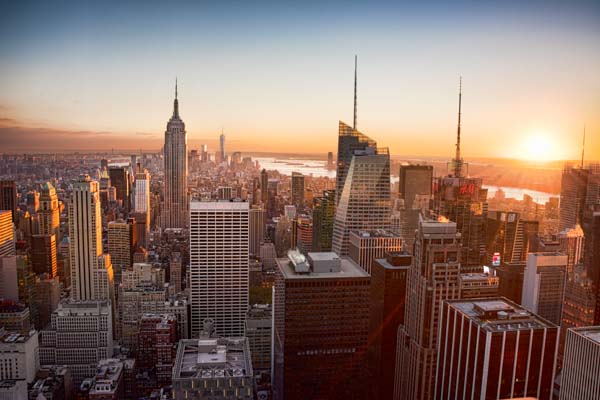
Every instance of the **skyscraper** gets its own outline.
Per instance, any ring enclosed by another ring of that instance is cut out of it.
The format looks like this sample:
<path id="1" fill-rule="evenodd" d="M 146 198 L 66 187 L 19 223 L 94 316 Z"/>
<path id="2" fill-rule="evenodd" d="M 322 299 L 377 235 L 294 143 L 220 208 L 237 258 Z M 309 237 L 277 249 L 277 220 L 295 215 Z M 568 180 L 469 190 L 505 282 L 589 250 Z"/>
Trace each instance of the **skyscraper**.
<path id="1" fill-rule="evenodd" d="M 407 283 L 407 277 L 412 261 L 412 255 L 406 252 L 391 252 L 386 254 L 384 258 L 376 259 L 373 263 L 371 271 L 370 314 L 370 323 L 369 334 L 370 342 L 368 351 L 369 355 L 370 398 L 388 400 L 393 398 L 394 390 L 394 381 L 397 369 L 405 367 L 396 363 L 397 333 L 399 326 L 404 325 Z"/>
<path id="2" fill-rule="evenodd" d="M 260 191 L 261 189 L 261 200 L 265 207 L 268 201 L 268 181 L 269 179 L 267 171 L 264 168 L 261 172 Z"/>
<path id="3" fill-rule="evenodd" d="M 461 115 L 462 81 L 459 93 L 459 102 L 456 153 L 454 159 L 448 164 L 449 174 L 438 178 L 434 185 L 434 193 L 433 210 L 439 216 L 446 217 L 457 224 L 457 229 L 461 234 L 462 242 L 461 271 L 466 272 L 482 272 L 485 252 L 485 242 L 487 211 L 487 189 L 482 188 L 482 178 L 468 177 L 468 165 L 461 156 L 460 148 L 461 132 Z"/>
<path id="4" fill-rule="evenodd" d="M 15 255 L 15 245 L 14 230 L 12 216 L 12 212 L 9 210 L 0 210 L 0 256 L 8 256 Z"/>
<path id="5" fill-rule="evenodd" d="M 214 320 L 216 332 L 221 336 L 244 336 L 244 321 L 248 305 L 249 287 L 249 210 L 247 202 L 199 202 L 193 201 L 191 205 L 190 232 L 191 325 L 192 336 L 197 336 L 202 329 L 202 323 L 207 317 Z"/>
<path id="6" fill-rule="evenodd" d="M 71 267 L 72 283 L 71 296 L 76 300 L 88 300 L 93 298 L 93 271 L 98 269 L 98 259 L 102 254 L 102 237 L 101 214 L 98 182 L 92 180 L 88 175 L 83 175 L 74 183 L 68 210 L 70 262 Z"/>
<path id="7" fill-rule="evenodd" d="M 558 327 L 542 318 L 525 310 L 516 304 L 504 298 L 491 298 L 489 299 L 444 301 L 441 308 L 439 352 L 437 360 L 436 388 L 435 399 L 485 399 L 534 398 L 542 400 L 552 400 L 552 396 L 556 356 L 558 345 Z"/>
<path id="8" fill-rule="evenodd" d="M 7 210 L 11 211 L 11 217 L 13 221 L 16 221 L 17 197 L 17 190 L 16 186 L 15 181 L 11 180 L 0 180 L 0 210 Z"/>
<path id="9" fill-rule="evenodd" d="M 295 243 L 292 243 L 292 247 L 296 247 L 301 253 L 306 254 L 309 252 L 312 252 L 313 236 L 313 221 L 311 215 L 301 214 L 303 215 L 298 215 L 296 219 L 293 223 L 295 223 L 296 233 L 295 237 L 296 237 Z"/>
<path id="10" fill-rule="evenodd" d="M 32 235 L 31 242 L 31 262 L 32 270 L 37 274 L 47 273 L 51 279 L 57 276 L 57 253 L 56 238 L 54 234 L 44 234 L 40 235 Z"/>
<path id="11" fill-rule="evenodd" d="M 418 224 L 419 214 L 429 209 L 432 196 L 433 172 L 433 167 L 429 165 L 401 165 L 399 172 L 399 198 L 403 200 L 403 205 L 400 215 L 401 229 L 400 233 L 404 241 L 408 243 L 413 243 Z"/>
<path id="12" fill-rule="evenodd" d="M 334 253 L 309 253 L 307 259 L 297 251 L 290 251 L 287 258 L 277 259 L 274 306 L 274 398 L 279 400 L 312 399 L 366 399 L 367 385 L 366 365 L 365 361 L 368 337 L 369 313 L 370 276 L 348 258 L 341 259 Z"/>
<path id="13" fill-rule="evenodd" d="M 562 172 L 560 203 L 560 213 L 559 230 L 572 229 L 578 224 L 582 225 L 583 217 L 583 212 L 585 207 L 590 169 L 585 169 L 581 166 L 565 165 Z"/>
<path id="14" fill-rule="evenodd" d="M 110 255 L 114 273 L 115 284 L 117 287 L 121 280 L 122 271 L 130 268 L 133 264 L 133 255 L 137 240 L 137 233 L 135 227 L 135 221 L 131 218 L 126 221 L 122 219 L 108 223 L 108 252 Z"/>
<path id="15" fill-rule="evenodd" d="M 409 271 L 405 322 L 398 330 L 397 362 L 400 367 L 396 376 L 394 398 L 399 399 L 425 400 L 433 398 L 435 382 L 440 303 L 445 300 L 454 300 L 460 298 L 459 274 L 461 269 L 460 258 L 460 246 L 461 234 L 457 232 L 457 226 L 455 222 L 424 220 L 421 216 L 414 246 L 414 261 Z"/>
<path id="16" fill-rule="evenodd" d="M 224 162 L 226 161 L 225 150 L 225 136 L 223 132 L 222 132 L 219 138 L 220 143 L 219 154 L 219 158 L 220 158 L 219 162 Z"/>
<path id="17" fill-rule="evenodd" d="M 360 132 L 340 121 L 339 121 L 338 144 L 337 169 L 336 172 L 336 206 L 339 202 L 346 179 L 355 151 L 363 151 L 369 148 L 376 148 L 377 144 L 375 141 Z"/>
<path id="18" fill-rule="evenodd" d="M 313 251 L 318 252 L 326 252 L 331 251 L 333 231 L 333 227 L 335 204 L 335 190 L 327 190 L 323 192 L 322 196 L 313 198 Z"/>
<path id="19" fill-rule="evenodd" d="M 497 267 L 503 262 L 513 263 L 527 260 L 527 255 L 530 251 L 530 240 L 539 230 L 539 222 L 523 220 L 518 212 L 492 211 L 488 213 L 486 229 L 487 233 L 486 246 L 487 252 L 485 264 L 493 267 Z"/>
<path id="20" fill-rule="evenodd" d="M 187 190 L 187 176 L 188 172 L 187 157 L 187 137 L 184 123 L 181 119 L 179 115 L 177 92 L 177 85 L 176 83 L 174 106 L 173 114 L 168 123 L 165 133 L 164 156 L 165 185 L 164 208 L 162 211 L 162 228 L 182 228 L 187 225 L 189 216 L 189 206 Z"/>
<path id="21" fill-rule="evenodd" d="M 370 274 L 372 265 L 375 259 L 383 258 L 386 253 L 396 253 L 400 251 L 402 247 L 402 238 L 396 234 L 383 230 L 376 230 L 372 231 L 354 231 L 350 232 L 349 254 L 350 258 L 360 266 L 365 271 Z"/>
<path id="22" fill-rule="evenodd" d="M 131 208 L 130 197 L 130 183 L 128 171 L 128 167 L 120 167 L 114 166 L 109 168 L 110 183 L 112 187 L 116 187 L 116 197 L 118 201 L 121 201 L 122 208 L 127 212 L 129 212 Z"/>
<path id="23" fill-rule="evenodd" d="M 249 211 L 249 248 L 250 254 L 257 256 L 259 255 L 261 242 L 264 240 L 265 218 L 265 212 L 261 205 L 254 205 Z"/>
<path id="24" fill-rule="evenodd" d="M 564 357 L 564 365 L 562 371 L 562 377 L 560 391 L 560 400 L 567 400 L 592 399 L 597 400 L 600 396 L 600 325 L 567 330 L 566 346 Z"/>
<path id="25" fill-rule="evenodd" d="M 337 207 L 335 212 L 332 245 L 332 250 L 341 256 L 348 254 L 350 232 L 354 230 L 368 230 L 385 229 L 389 228 L 391 207 L 390 198 L 390 161 L 388 149 L 378 148 L 374 142 L 361 150 L 355 150 L 345 175 L 345 179 L 341 194 L 338 198 Z"/>
<path id="26" fill-rule="evenodd" d="M 305 178 L 303 174 L 295 172 L 292 172 L 291 180 L 292 200 L 292 204 L 297 208 L 298 212 L 302 212 L 304 205 Z"/>
<path id="27" fill-rule="evenodd" d="M 568 257 L 562 253 L 550 252 L 542 253 L 529 253 L 524 275 L 522 302 L 523 307 L 557 325 L 561 324 L 563 300 L 565 291 L 565 284 L 567 276 L 567 263 Z"/>
<path id="28" fill-rule="evenodd" d="M 38 210 L 40 229 L 40 234 L 49 235 L 55 235 L 57 243 L 60 239 L 59 235 L 60 233 L 60 214 L 58 198 L 56 194 L 56 190 L 50 182 L 46 182 L 42 187 L 40 198 L 40 209 Z"/>

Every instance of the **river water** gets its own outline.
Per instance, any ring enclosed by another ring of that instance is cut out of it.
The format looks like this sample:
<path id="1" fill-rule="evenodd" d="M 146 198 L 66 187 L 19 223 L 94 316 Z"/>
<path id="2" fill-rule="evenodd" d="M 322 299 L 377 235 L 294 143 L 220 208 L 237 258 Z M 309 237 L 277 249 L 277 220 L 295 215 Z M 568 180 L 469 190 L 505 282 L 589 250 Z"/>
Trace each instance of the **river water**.
<path id="1" fill-rule="evenodd" d="M 322 160 L 290 159 L 278 159 L 270 157 L 254 157 L 253 159 L 259 163 L 261 167 L 267 170 L 276 170 L 280 173 L 286 175 L 290 175 L 294 172 L 298 172 L 306 175 L 311 175 L 317 177 L 324 177 L 335 178 L 336 174 L 336 170 L 328 170 L 326 167 L 326 161 Z M 537 204 L 545 204 L 550 197 L 556 197 L 559 195 L 529 189 L 489 185 L 484 184 L 483 187 L 488 189 L 488 198 L 494 197 L 496 191 L 500 188 L 504 191 L 507 198 L 512 198 L 522 200 L 525 194 L 530 195 Z M 391 180 L 395 183 L 399 180 L 397 176 L 392 176 Z"/>

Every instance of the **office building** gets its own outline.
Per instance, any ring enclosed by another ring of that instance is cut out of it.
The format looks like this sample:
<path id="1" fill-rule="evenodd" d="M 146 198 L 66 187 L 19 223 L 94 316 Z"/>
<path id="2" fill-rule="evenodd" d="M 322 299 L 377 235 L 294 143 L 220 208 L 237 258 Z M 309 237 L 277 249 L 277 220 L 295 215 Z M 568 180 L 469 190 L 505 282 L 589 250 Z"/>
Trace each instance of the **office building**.
<path id="1" fill-rule="evenodd" d="M 201 328 L 202 321 L 207 318 L 213 319 L 217 333 L 221 336 L 244 336 L 244 321 L 248 305 L 249 265 L 249 207 L 247 202 L 191 202 L 190 236 L 191 322 L 192 335 L 197 336 Z"/>
<path id="2" fill-rule="evenodd" d="M 260 252 L 260 246 L 264 239 L 265 219 L 265 212 L 261 205 L 254 205 L 249 211 L 249 251 L 251 255 L 258 256 Z"/>
<path id="3" fill-rule="evenodd" d="M 314 398 L 341 399 L 367 399 L 366 355 L 369 325 L 370 276 L 356 264 L 347 258 L 340 259 L 335 253 L 309 253 L 307 258 L 297 251 L 290 251 L 287 258 L 277 260 L 278 268 L 276 272 L 273 310 L 274 314 L 274 398 L 288 400 Z"/>
<path id="4" fill-rule="evenodd" d="M 178 293 L 182 291 L 182 260 L 181 253 L 177 252 L 173 252 L 169 264 L 169 282 L 175 293 Z"/>
<path id="5" fill-rule="evenodd" d="M 252 366 L 255 373 L 265 371 L 270 373 L 271 368 L 272 346 L 272 326 L 273 322 L 271 305 L 267 304 L 256 304 L 251 306 L 246 316 L 245 323 L 245 330 L 250 352 L 252 356 Z"/>
<path id="6" fill-rule="evenodd" d="M 268 173 L 264 168 L 261 172 L 260 177 L 260 181 L 261 199 L 262 202 L 265 207 L 268 202 L 268 179 L 269 181 Z"/>
<path id="7" fill-rule="evenodd" d="M 296 208 L 297 210 L 302 211 L 304 207 L 305 178 L 303 174 L 295 172 L 292 172 L 291 179 L 292 203 Z"/>
<path id="8" fill-rule="evenodd" d="M 567 277 L 567 268 L 568 256 L 561 253 L 553 252 L 545 252 L 541 253 L 530 253 L 528 257 L 527 263 L 524 274 L 523 290 L 522 295 L 522 306 L 557 325 L 561 325 L 563 299 L 565 291 L 565 284 Z"/>
<path id="9" fill-rule="evenodd" d="M 405 322 L 398 330 L 397 362 L 400 366 L 395 379 L 394 398 L 419 400 L 432 399 L 434 392 L 440 305 L 442 301 L 460 299 L 459 279 L 461 268 L 460 258 L 461 248 L 461 235 L 457 230 L 457 223 L 444 220 L 425 220 L 420 217 L 414 248 L 414 261 L 409 270 Z"/>
<path id="10" fill-rule="evenodd" d="M 254 398 L 254 380 L 250 352 L 246 337 L 233 337 L 231 338 L 206 338 L 181 340 L 178 346 L 176 358 L 172 376 L 172 398 L 176 400 L 199 399 L 229 399 L 250 400 Z"/>
<path id="11" fill-rule="evenodd" d="M 15 245 L 14 229 L 11 211 L 5 210 L 0 210 L 0 256 L 12 256 L 16 254 Z"/>
<path id="12" fill-rule="evenodd" d="M 40 366 L 39 359 L 39 351 L 38 332 L 34 330 L 24 333 L 9 331 L 0 326 L 0 381 L 7 379 L 16 380 L 23 380 L 31 384 L 35 379 L 36 373 Z"/>
<path id="13" fill-rule="evenodd" d="M 165 188 L 164 199 L 164 207 L 162 211 L 162 222 L 161 226 L 163 229 L 172 228 L 182 228 L 187 226 L 189 215 L 189 205 L 187 189 L 187 177 L 188 173 L 187 156 L 187 136 L 184 123 L 179 116 L 179 111 L 177 95 L 177 84 L 176 87 L 173 114 L 169 121 L 165 132 L 164 155 Z"/>
<path id="14" fill-rule="evenodd" d="M 560 202 L 560 212 L 559 231 L 575 228 L 577 224 L 582 225 L 583 221 L 583 214 L 586 204 L 588 185 L 590 170 L 581 166 L 565 165 L 562 172 Z"/>
<path id="15" fill-rule="evenodd" d="M 166 386 L 171 383 L 171 374 L 173 367 L 175 358 L 177 338 L 177 321 L 174 315 L 166 314 L 144 314 L 140 320 L 140 326 L 136 361 L 137 360 L 137 369 L 151 371 L 153 376 L 156 380 L 158 387 Z"/>
<path id="16" fill-rule="evenodd" d="M 339 120 L 338 141 L 337 168 L 336 171 L 336 206 L 339 202 L 346 179 L 355 151 L 364 151 L 368 148 L 376 148 L 378 143 L 359 131 L 354 128 L 340 121 Z"/>
<path id="17" fill-rule="evenodd" d="M 373 261 L 371 275 L 370 308 L 370 317 L 368 357 L 370 386 L 369 398 L 386 399 L 393 399 L 396 370 L 403 367 L 396 364 L 397 332 L 400 325 L 404 324 L 407 282 L 407 277 L 412 261 L 412 255 L 406 252 L 391 252 Z"/>
<path id="18" fill-rule="evenodd" d="M 441 310 L 439 352 L 437 360 L 436 389 L 435 399 L 446 399 L 473 398 L 482 399 L 533 398 L 541 400 L 551 400 L 554 378 L 559 331 L 557 326 L 504 298 L 490 298 L 490 299 L 443 301 Z"/>
<path id="19" fill-rule="evenodd" d="M 133 256 L 137 243 L 137 232 L 135 228 L 136 221 L 131 217 L 126 221 L 122 219 L 108 223 L 108 252 L 110 255 L 114 273 L 114 279 L 117 286 L 121 281 L 122 271 L 130 268 L 133 264 Z"/>
<path id="20" fill-rule="evenodd" d="M 42 234 L 38 235 L 32 235 L 31 240 L 31 266 L 33 271 L 37 274 L 49 274 L 51 278 L 57 276 L 58 272 L 57 259 L 57 251 L 56 238 L 55 234 Z"/>
<path id="21" fill-rule="evenodd" d="M 50 366 L 39 369 L 36 375 L 36 379 L 32 385 L 30 386 L 28 399 L 71 399 L 73 390 L 71 378 L 71 374 L 68 368 L 61 366 Z"/>
<path id="22" fill-rule="evenodd" d="M 18 302 L 19 300 L 18 271 L 17 273 L 17 256 L 0 256 L 0 299 L 9 300 L 9 301 Z"/>
<path id="23" fill-rule="evenodd" d="M 491 275 L 487 273 L 466 273 L 459 276 L 460 298 L 464 300 L 471 299 L 490 298 L 499 296 L 499 277 Z"/>
<path id="24" fill-rule="evenodd" d="M 128 168 L 126 167 L 120 167 L 114 166 L 109 168 L 110 185 L 116 189 L 116 200 L 119 201 L 123 209 L 127 212 L 131 211 L 130 190 L 130 182 Z"/>
<path id="25" fill-rule="evenodd" d="M 519 213 L 515 212 L 495 211 L 489 211 L 487 221 L 486 260 L 485 264 L 494 268 L 499 266 L 503 262 L 513 263 L 516 262 L 526 261 L 528 252 L 530 252 L 530 245 L 529 241 L 533 238 L 533 235 L 537 235 L 539 230 L 539 221 L 527 221 L 522 219 Z"/>
<path id="26" fill-rule="evenodd" d="M 456 223 L 458 232 L 461 233 L 461 272 L 483 272 L 482 266 L 484 265 L 485 251 L 487 210 L 487 190 L 482 187 L 482 179 L 468 176 L 468 165 L 461 156 L 460 140 L 461 136 L 461 107 L 462 91 L 459 91 L 459 101 L 456 151 L 455 156 L 448 166 L 448 174 L 437 179 L 434 184 L 433 211 L 439 217 L 444 217 Z"/>
<path id="27" fill-rule="evenodd" d="M 566 345 L 564 356 L 564 360 L 560 390 L 560 400 L 576 400 L 583 399 L 596 400 L 600 399 L 600 326 L 588 326 L 580 328 L 570 329 L 567 332 Z"/>
<path id="28" fill-rule="evenodd" d="M 225 162 L 226 161 L 225 148 L 225 136 L 222 132 L 219 138 L 220 147 L 219 148 L 219 158 L 218 162 L 221 163 Z"/>
<path id="29" fill-rule="evenodd" d="M 575 228 L 563 230 L 563 231 L 559 233 L 558 238 L 560 245 L 560 251 L 564 254 L 568 256 L 567 269 L 568 274 L 573 274 L 576 265 L 583 262 L 584 238 L 584 233 L 581 227 L 578 224 Z"/>
<path id="30" fill-rule="evenodd" d="M 124 362 L 118 359 L 107 358 L 99 361 L 97 367 L 96 372 L 89 381 L 91 383 L 89 387 L 87 393 L 89 400 L 117 400 L 125 398 L 125 381 L 124 377 L 125 373 Z"/>
<path id="31" fill-rule="evenodd" d="M 335 212 L 332 243 L 332 250 L 341 256 L 349 255 L 349 247 L 350 231 L 365 230 L 388 229 L 390 222 L 391 205 L 390 198 L 390 160 L 388 150 L 369 146 L 362 150 L 356 150 L 345 173 L 346 177 L 339 196 Z M 342 169 L 342 161 L 338 161 L 338 170 Z"/>
<path id="32" fill-rule="evenodd" d="M 113 340 L 112 309 L 109 301 L 85 301 L 63 300 L 52 314 L 50 327 L 40 332 L 40 365 L 54 365 L 58 364 L 67 366 L 71 371 L 74 384 L 78 386 L 85 378 L 94 376 L 98 360 L 109 358 L 113 355 Z"/>
<path id="33" fill-rule="evenodd" d="M 40 207 L 38 211 L 39 223 L 39 233 L 45 235 L 55 235 L 57 241 L 59 240 L 60 228 L 60 211 L 58 197 L 55 188 L 50 182 L 45 182 L 42 187 L 40 198 Z"/>
<path id="34" fill-rule="evenodd" d="M 40 203 L 40 193 L 34 190 L 27 193 L 26 197 L 26 201 L 27 209 L 28 213 L 32 215 L 36 214 L 39 209 Z"/>
<path id="35" fill-rule="evenodd" d="M 496 268 L 496 274 L 499 279 L 498 294 L 518 304 L 522 304 L 522 297 L 524 277 L 526 262 L 517 262 L 513 263 L 503 263 L 500 267 Z"/>
<path id="36" fill-rule="evenodd" d="M 359 265 L 362 269 L 371 275 L 371 267 L 374 260 L 382 258 L 388 252 L 393 253 L 401 251 L 403 239 L 398 235 L 386 230 L 375 230 L 371 231 L 350 231 L 349 255 L 351 259 Z"/>
<path id="37" fill-rule="evenodd" d="M 29 332 L 32 327 L 30 323 L 31 318 L 30 315 L 30 309 L 24 304 L 9 300 L 0 300 L 0 327 L 4 327 L 8 331 L 13 331 L 20 332 L 25 334 Z"/>
<path id="38" fill-rule="evenodd" d="M 318 252 L 326 252 L 331 251 L 333 231 L 333 226 L 335 206 L 335 191 L 331 190 L 328 190 L 323 192 L 322 196 L 313 198 L 313 251 Z"/>
<path id="39" fill-rule="evenodd" d="M 135 212 L 131 215 L 135 218 L 136 224 L 138 241 L 142 246 L 147 246 L 151 226 L 150 225 L 150 216 L 151 212 L 150 203 L 150 175 L 145 168 L 142 173 L 139 169 L 135 176 L 135 189 L 134 206 Z"/>
<path id="40" fill-rule="evenodd" d="M 86 175 L 81 177 L 74 184 L 68 208 L 70 261 L 71 271 L 71 297 L 76 300 L 85 300 L 92 299 L 94 286 L 93 277 L 94 271 L 98 269 L 98 260 L 102 253 L 102 224 L 100 202 L 98 190 L 98 183 Z"/>
<path id="41" fill-rule="evenodd" d="M 399 171 L 399 197 L 402 201 L 402 206 L 400 212 L 400 229 L 399 233 L 408 244 L 413 244 L 418 224 L 419 215 L 428 210 L 432 199 L 433 169 L 432 165 L 401 165 Z"/>
<path id="42" fill-rule="evenodd" d="M 35 289 L 36 291 L 36 299 L 37 319 L 34 323 L 37 330 L 43 329 L 51 322 L 51 315 L 54 310 L 56 310 L 61 299 L 61 286 L 57 277 L 52 278 L 49 274 L 40 274 L 36 279 Z"/>
<path id="43" fill-rule="evenodd" d="M 299 251 L 305 254 L 312 252 L 313 236 L 313 221 L 311 216 L 304 214 L 297 216 L 295 223 L 296 225 L 296 241 L 295 245 Z"/>
<path id="44" fill-rule="evenodd" d="M 16 222 L 17 198 L 17 190 L 16 186 L 15 181 L 11 180 L 0 180 L 0 210 L 7 210 L 11 212 L 11 219 Z"/>

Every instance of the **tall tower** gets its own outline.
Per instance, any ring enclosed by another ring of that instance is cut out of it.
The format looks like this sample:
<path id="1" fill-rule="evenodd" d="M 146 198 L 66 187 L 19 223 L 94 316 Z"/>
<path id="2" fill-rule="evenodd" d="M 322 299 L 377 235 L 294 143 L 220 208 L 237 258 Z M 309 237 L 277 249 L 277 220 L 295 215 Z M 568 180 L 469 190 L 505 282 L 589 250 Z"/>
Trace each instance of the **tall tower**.
<path id="1" fill-rule="evenodd" d="M 197 337 L 203 328 L 203 321 L 207 318 L 213 318 L 217 334 L 221 336 L 244 336 L 244 323 L 249 297 L 249 208 L 247 202 L 199 202 L 195 201 L 191 203 L 190 244 L 191 313 L 191 331 L 193 337 Z"/>
<path id="2" fill-rule="evenodd" d="M 56 238 L 56 242 L 60 240 L 59 235 L 60 215 L 58 198 L 56 194 L 56 190 L 50 182 L 46 182 L 42 187 L 40 198 L 40 209 L 38 210 L 40 227 L 40 234 L 49 235 L 55 234 Z"/>
<path id="3" fill-rule="evenodd" d="M 420 218 L 414 248 L 414 260 L 408 272 L 408 287 L 406 297 L 405 323 L 398 328 L 397 365 L 402 366 L 397 370 L 394 398 L 401 399 L 427 400 L 433 398 L 435 379 L 440 305 L 443 300 L 455 300 L 460 298 L 459 276 L 461 267 L 460 260 L 460 247 L 461 235 L 457 231 L 457 224 L 453 222 L 426 220 Z"/>
<path id="4" fill-rule="evenodd" d="M 305 180 L 304 175 L 300 173 L 296 172 L 292 172 L 291 180 L 292 182 L 292 203 L 300 213 L 304 207 L 304 200 Z"/>
<path id="5" fill-rule="evenodd" d="M 138 234 L 138 241 L 142 246 L 147 246 L 147 243 L 150 231 L 150 216 L 151 212 L 150 203 L 150 175 L 146 169 L 142 171 L 139 169 L 135 176 L 135 191 L 134 206 L 135 212 L 133 215 L 136 220 L 136 226 Z"/>
<path id="6" fill-rule="evenodd" d="M 92 181 L 88 174 L 80 177 L 78 181 L 74 183 L 68 210 L 70 258 L 72 285 L 71 296 L 76 300 L 88 300 L 94 297 L 94 280 L 93 276 L 98 266 L 98 260 L 102 253 L 102 224 L 98 182 Z"/>
<path id="7" fill-rule="evenodd" d="M 17 188 L 14 180 L 2 180 L 0 183 L 0 210 L 11 210 L 12 221 L 16 221 L 17 197 Z"/>
<path id="8" fill-rule="evenodd" d="M 375 142 L 371 140 L 356 130 L 352 130 L 352 135 L 358 135 L 369 140 L 362 142 L 358 142 L 363 148 L 353 148 L 353 143 L 347 142 L 353 150 L 342 157 L 351 156 L 348 166 L 344 173 L 344 181 L 341 187 L 341 193 L 338 197 L 337 207 L 335 212 L 332 243 L 332 250 L 341 256 L 348 255 L 350 232 L 354 230 L 364 230 L 385 229 L 389 228 L 391 206 L 390 199 L 390 158 L 387 148 L 377 148 Z M 342 162 L 338 162 L 338 174 L 341 170 Z M 346 125 L 340 122 L 340 128 L 346 130 Z M 343 137 L 357 139 L 359 136 Z"/>
<path id="9" fill-rule="evenodd" d="M 226 161 L 225 154 L 225 136 L 223 132 L 222 132 L 220 136 L 220 162 L 224 162 Z"/>
<path id="10" fill-rule="evenodd" d="M 448 174 L 436 179 L 434 185 L 433 210 L 439 216 L 443 216 L 456 223 L 457 229 L 462 234 L 462 241 L 461 272 L 481 272 L 485 256 L 487 209 L 487 189 L 482 188 L 482 179 L 468 176 L 468 164 L 464 162 L 460 151 L 461 137 L 461 125 L 462 81 L 461 79 L 459 93 L 459 102 L 457 136 L 455 156 L 448 165 Z"/>
<path id="11" fill-rule="evenodd" d="M 165 185 L 164 208 L 162 218 L 162 228 L 184 228 L 187 224 L 189 209 L 187 190 L 188 159 L 187 156 L 187 137 L 184 124 L 179 115 L 177 92 L 177 83 L 176 83 L 173 115 L 168 122 L 165 133 L 164 156 Z"/>

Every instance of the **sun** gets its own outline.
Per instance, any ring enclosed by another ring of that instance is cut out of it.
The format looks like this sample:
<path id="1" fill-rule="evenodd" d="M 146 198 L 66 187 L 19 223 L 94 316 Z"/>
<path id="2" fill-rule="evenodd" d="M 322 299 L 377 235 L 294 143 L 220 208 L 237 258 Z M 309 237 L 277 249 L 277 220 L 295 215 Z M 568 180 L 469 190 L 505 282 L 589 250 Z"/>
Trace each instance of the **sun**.
<path id="1" fill-rule="evenodd" d="M 550 161 L 560 159 L 560 151 L 555 140 L 551 134 L 539 132 L 535 132 L 524 136 L 523 141 L 522 139 L 521 149 L 519 149 L 519 158 L 526 160 L 537 161 Z"/>

